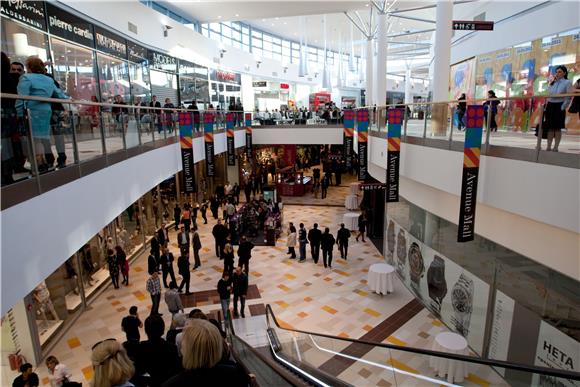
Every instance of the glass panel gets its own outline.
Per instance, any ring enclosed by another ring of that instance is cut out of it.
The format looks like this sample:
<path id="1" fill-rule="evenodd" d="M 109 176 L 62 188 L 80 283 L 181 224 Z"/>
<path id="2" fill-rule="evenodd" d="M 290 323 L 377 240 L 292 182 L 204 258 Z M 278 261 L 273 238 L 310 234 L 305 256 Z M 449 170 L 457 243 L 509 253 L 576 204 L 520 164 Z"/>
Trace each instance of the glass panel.
<path id="1" fill-rule="evenodd" d="M 98 53 L 97 56 L 97 61 L 99 73 L 99 81 L 101 100 L 104 101 L 111 101 L 116 96 L 120 96 L 123 103 L 130 101 L 130 90 L 128 64 L 124 61 L 105 55 Z"/>
<path id="2" fill-rule="evenodd" d="M 262 48 L 262 39 L 252 38 L 252 47 L 255 48 Z"/>
<path id="3" fill-rule="evenodd" d="M 268 40 L 264 40 L 263 47 L 263 49 L 268 51 L 272 51 L 272 43 L 267 41 Z"/>
<path id="4" fill-rule="evenodd" d="M 9 57 L 12 62 L 19 62 L 24 64 L 28 56 L 34 55 L 39 57 L 45 62 L 48 58 L 48 43 L 46 35 L 25 27 L 6 18 L 2 18 L 0 25 L 2 38 L 1 43 L 1 50 Z"/>
<path id="5" fill-rule="evenodd" d="M 136 98 L 140 97 L 142 101 L 146 101 L 150 100 L 151 94 L 151 87 L 149 73 L 148 69 L 147 62 L 143 62 L 140 64 L 136 64 L 129 62 L 129 73 L 131 92 L 134 102 Z"/>
<path id="6" fill-rule="evenodd" d="M 210 38 L 213 40 L 219 41 L 221 40 L 221 36 L 219 32 L 214 32 L 212 29 L 210 32 Z"/>
<path id="7" fill-rule="evenodd" d="M 252 30 L 252 37 L 254 37 L 260 39 L 262 38 L 262 34 L 261 32 L 256 30 Z"/>
<path id="8" fill-rule="evenodd" d="M 97 98 L 97 81 L 96 70 L 94 67 L 93 53 L 92 51 L 56 38 L 51 38 L 53 54 L 53 62 L 54 77 L 64 91 L 72 98 L 78 100 L 85 100 L 89 101 Z"/>
<path id="9" fill-rule="evenodd" d="M 242 37 L 242 41 L 245 45 L 249 45 L 249 36 L 247 35 L 243 35 Z"/>
<path id="10" fill-rule="evenodd" d="M 272 36 L 265 33 L 264 32 L 263 37 L 264 42 L 270 42 L 271 44 L 272 40 Z"/>
<path id="11" fill-rule="evenodd" d="M 220 23 L 210 23 L 210 29 L 215 32 L 220 33 L 221 33 L 221 27 Z"/>
<path id="12" fill-rule="evenodd" d="M 224 24 L 222 24 L 222 36 L 226 37 L 231 38 L 231 28 L 228 26 Z"/>

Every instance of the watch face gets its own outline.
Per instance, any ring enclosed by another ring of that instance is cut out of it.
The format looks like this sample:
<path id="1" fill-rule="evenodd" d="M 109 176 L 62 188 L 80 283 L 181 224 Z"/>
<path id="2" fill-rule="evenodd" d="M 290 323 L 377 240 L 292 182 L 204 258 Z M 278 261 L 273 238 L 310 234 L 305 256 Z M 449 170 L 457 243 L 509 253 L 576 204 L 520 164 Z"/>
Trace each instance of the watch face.
<path id="1" fill-rule="evenodd" d="M 464 313 L 469 311 L 469 297 L 466 291 L 459 287 L 454 287 L 452 294 L 452 304 L 454 309 L 459 312 Z"/>
<path id="2" fill-rule="evenodd" d="M 397 239 L 397 257 L 399 261 L 403 264 L 406 262 L 406 252 L 407 254 L 406 241 L 405 234 L 403 230 L 399 230 L 398 236 Z"/>
<path id="3" fill-rule="evenodd" d="M 437 302 L 441 303 L 442 299 L 446 296 L 447 292 L 447 284 L 445 280 L 445 263 L 441 257 L 435 255 L 434 259 L 431 263 L 427 272 L 427 279 L 429 294 L 430 297 Z"/>
<path id="4" fill-rule="evenodd" d="M 423 274 L 424 268 L 424 263 L 422 255 L 419 247 L 417 243 L 413 242 L 409 249 L 409 262 L 411 271 L 413 274 L 418 276 Z"/>
<path id="5" fill-rule="evenodd" d="M 391 256 L 394 252 L 395 246 L 395 226 L 393 221 L 389 221 L 389 223 L 387 231 L 387 242 L 388 250 L 391 254 Z"/>

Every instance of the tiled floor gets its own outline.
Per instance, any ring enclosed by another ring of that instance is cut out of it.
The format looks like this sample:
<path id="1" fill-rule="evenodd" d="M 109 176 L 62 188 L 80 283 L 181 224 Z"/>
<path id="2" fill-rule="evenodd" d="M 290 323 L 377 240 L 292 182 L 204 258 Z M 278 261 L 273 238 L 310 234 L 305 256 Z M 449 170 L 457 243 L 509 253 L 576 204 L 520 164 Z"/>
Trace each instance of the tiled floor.
<path id="1" fill-rule="evenodd" d="M 255 247 L 250 264 L 250 283 L 253 295 L 247 302 L 249 312 L 246 318 L 234 321 L 236 333 L 254 346 L 263 346 L 268 342 L 265 333 L 264 305 L 271 305 L 281 326 L 345 337 L 388 342 L 400 345 L 430 348 L 435 334 L 445 330 L 444 326 L 425 311 L 397 279 L 394 292 L 386 297 L 369 292 L 366 283 L 368 268 L 372 263 L 381 262 L 383 258 L 369 241 L 364 243 L 351 240 L 348 260 L 340 259 L 338 251 L 334 252 L 333 269 L 324 269 L 322 262 L 315 266 L 308 251 L 308 260 L 304 264 L 287 258 L 285 233 L 275 247 Z M 93 377 L 89 350 L 96 341 L 111 337 L 125 341 L 119 324 L 131 305 L 138 305 L 142 318 L 147 317 L 151 302 L 145 289 L 147 256 L 143 255 L 134 262 L 131 268 L 130 286 L 117 289 L 109 288 L 91 304 L 89 310 L 82 315 L 50 354 L 55 355 L 73 371 L 73 379 L 86 383 Z M 188 311 L 195 305 L 207 313 L 220 309 L 214 290 L 221 274 L 222 262 L 214 254 L 214 246 L 211 230 L 215 222 L 211 220 L 207 226 L 199 222 L 203 247 L 201 253 L 202 267 L 192 273 L 191 290 L 194 294 L 188 301 Z M 285 199 L 284 222 L 305 223 L 308 227 L 317 221 L 322 228 L 329 227 L 335 234 L 346 210 L 339 205 L 348 191 L 348 182 L 343 181 L 344 187 L 331 187 L 326 202 L 334 206 L 307 206 L 289 205 Z M 347 362 L 335 369 L 346 380 L 356 385 L 388 385 L 392 372 L 380 367 Z M 385 366 L 405 367 L 425 373 L 431 372 L 425 362 L 414 358 L 377 356 L 375 349 L 367 348 L 359 354 L 367 358 L 378 358 L 377 362 Z M 303 341 L 305 357 L 314 366 L 324 365 L 331 371 L 335 365 L 332 360 L 335 355 L 314 349 L 314 343 Z M 469 384 L 496 384 L 495 375 L 488 369 L 473 370 L 474 382 Z M 160 311 L 168 326 L 170 321 L 170 314 L 162 300 Z M 173 229 L 170 234 L 171 250 L 177 255 L 178 249 Z M 333 350 L 339 352 L 348 346 L 320 341 L 319 345 L 333 345 Z M 37 371 L 43 384 L 47 383 L 45 367 L 41 365 Z M 308 201 L 310 194 L 298 200 Z M 422 385 L 415 380 L 412 385 Z"/>

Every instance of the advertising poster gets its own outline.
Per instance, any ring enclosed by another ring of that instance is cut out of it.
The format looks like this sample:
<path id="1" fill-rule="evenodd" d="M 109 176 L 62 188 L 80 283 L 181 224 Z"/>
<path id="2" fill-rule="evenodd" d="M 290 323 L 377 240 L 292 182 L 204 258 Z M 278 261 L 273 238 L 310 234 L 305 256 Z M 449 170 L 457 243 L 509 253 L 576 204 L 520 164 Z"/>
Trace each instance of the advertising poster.
<path id="1" fill-rule="evenodd" d="M 450 92 L 449 99 L 454 100 L 458 99 L 462 93 L 465 93 L 468 99 L 473 99 L 475 95 L 475 71 L 476 59 L 472 58 L 456 64 L 455 64 L 450 67 Z"/>
<path id="2" fill-rule="evenodd" d="M 188 112 L 179 112 L 180 138 L 180 145 L 183 170 L 183 185 L 185 193 L 192 193 L 196 192 L 194 169 L 194 163 L 192 143 L 192 132 L 193 128 L 192 123 L 192 113 Z"/>
<path id="3" fill-rule="evenodd" d="M 215 114 L 211 112 L 206 112 L 204 115 L 204 134 L 205 150 L 206 172 L 207 176 L 211 177 L 215 176 L 215 168 L 214 145 L 214 135 L 213 131 L 215 116 Z"/>
<path id="4" fill-rule="evenodd" d="M 386 181 L 387 185 L 386 202 L 399 202 L 399 175 L 401 132 L 401 125 L 404 113 L 404 109 L 389 109 L 387 115 L 388 119 L 387 130 L 388 130 L 387 137 L 387 160 Z"/>
<path id="5" fill-rule="evenodd" d="M 515 301 L 499 290 L 496 292 L 492 328 L 489 347 L 489 358 L 504 361 L 508 360 L 508 352 L 510 340 L 512 325 L 514 317 Z M 505 369 L 499 368 L 495 370 L 503 375 L 505 373 Z"/>
<path id="6" fill-rule="evenodd" d="M 354 114 L 355 114 L 353 110 L 344 110 L 343 115 L 343 125 L 344 129 L 343 136 L 344 152 L 347 170 L 350 170 L 352 167 L 353 147 L 354 127 Z"/>
<path id="7" fill-rule="evenodd" d="M 226 124 L 227 156 L 227 160 L 228 166 L 235 166 L 235 155 L 234 132 L 234 113 L 230 113 L 226 113 Z"/>
<path id="8" fill-rule="evenodd" d="M 466 133 L 464 145 L 464 156 L 462 176 L 462 184 L 460 206 L 460 213 L 458 225 L 458 242 L 464 242 L 473 241 L 475 234 L 475 215 L 477 199 L 477 191 L 481 145 L 483 119 L 484 111 L 483 106 L 477 105 L 469 105 L 467 109 L 465 122 L 466 124 Z"/>
<path id="9" fill-rule="evenodd" d="M 246 137 L 246 153 L 247 159 L 248 161 L 252 160 L 252 120 L 251 113 L 245 113 L 245 117 Z"/>
<path id="10" fill-rule="evenodd" d="M 357 121 L 358 143 L 358 162 L 359 166 L 358 177 L 359 180 L 365 180 L 367 177 L 367 170 L 368 166 L 367 161 L 368 156 L 367 153 L 368 131 L 369 119 L 369 113 L 367 109 L 362 109 L 357 111 Z"/>
<path id="11" fill-rule="evenodd" d="M 395 268 L 398 275 L 407 288 L 413 292 L 433 314 L 439 317 L 448 327 L 464 336 L 473 350 L 478 353 L 482 354 L 487 309 L 489 298 L 489 285 L 451 260 L 426 245 L 414 237 L 391 218 L 387 215 L 387 240 L 388 260 Z"/>
<path id="12" fill-rule="evenodd" d="M 571 371 L 575 372 L 579 372 L 580 352 L 580 343 L 544 321 L 541 321 L 534 365 Z M 534 375 L 532 385 L 540 387 L 580 387 L 580 381 L 574 380 L 557 378 L 550 376 Z"/>

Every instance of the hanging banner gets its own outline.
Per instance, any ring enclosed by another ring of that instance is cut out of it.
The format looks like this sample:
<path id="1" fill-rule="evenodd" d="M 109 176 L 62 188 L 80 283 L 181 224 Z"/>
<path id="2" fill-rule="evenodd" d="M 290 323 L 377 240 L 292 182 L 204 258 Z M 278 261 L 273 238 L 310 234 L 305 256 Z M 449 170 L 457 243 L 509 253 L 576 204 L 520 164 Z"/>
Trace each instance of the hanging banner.
<path id="1" fill-rule="evenodd" d="M 204 129 L 205 151 L 206 171 L 207 177 L 213 177 L 215 174 L 214 141 L 214 137 L 213 130 L 214 125 L 215 113 L 211 112 L 205 112 L 204 115 Z"/>
<path id="2" fill-rule="evenodd" d="M 459 220 L 458 225 L 458 242 L 465 242 L 473 240 L 475 234 L 474 229 L 478 178 L 484 113 L 483 106 L 471 105 L 467 107 L 466 118 L 466 131 L 464 147 L 464 156 Z"/>
<path id="3" fill-rule="evenodd" d="M 369 117 L 369 113 L 367 109 L 362 109 L 357 111 L 357 120 L 358 142 L 358 157 L 359 163 L 358 180 L 365 180 L 367 177 L 367 170 L 368 166 L 367 161 L 367 149 Z"/>
<path id="4" fill-rule="evenodd" d="M 234 113 L 226 113 L 226 128 L 227 150 L 227 160 L 228 166 L 235 166 L 235 157 L 234 130 Z"/>
<path id="5" fill-rule="evenodd" d="M 193 193 L 197 191 L 196 188 L 194 170 L 194 162 L 192 144 L 192 114 L 188 112 L 179 112 L 178 117 L 179 117 L 180 133 L 180 142 L 183 172 L 183 187 L 185 193 Z"/>
<path id="6" fill-rule="evenodd" d="M 386 179 L 387 185 L 386 202 L 399 202 L 399 174 L 400 160 L 401 126 L 404 113 L 404 109 L 393 108 L 388 110 L 387 116 L 388 120 L 387 128 L 388 132 L 387 137 L 388 150 L 387 155 L 387 162 Z"/>
<path id="7" fill-rule="evenodd" d="M 249 162 L 252 158 L 252 120 L 251 113 L 245 113 L 246 138 L 246 155 Z"/>
<path id="8" fill-rule="evenodd" d="M 347 170 L 351 170 L 352 166 L 353 143 L 354 129 L 354 110 L 344 110 L 343 121 L 343 125 L 344 129 L 343 136 L 344 151 L 346 166 Z"/>

